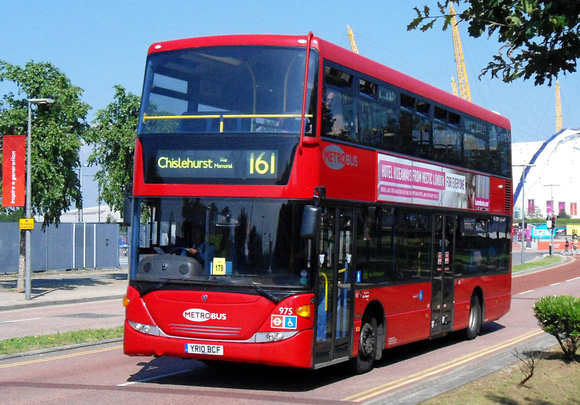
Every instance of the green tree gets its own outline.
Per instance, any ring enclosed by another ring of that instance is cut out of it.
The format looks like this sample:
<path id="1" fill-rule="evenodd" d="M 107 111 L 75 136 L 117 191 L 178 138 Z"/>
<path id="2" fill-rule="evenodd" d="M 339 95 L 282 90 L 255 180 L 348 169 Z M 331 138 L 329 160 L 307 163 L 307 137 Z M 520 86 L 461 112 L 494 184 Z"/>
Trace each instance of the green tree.
<path id="1" fill-rule="evenodd" d="M 25 134 L 28 126 L 28 99 L 37 98 L 50 98 L 54 100 L 53 104 L 32 106 L 31 169 L 31 212 L 43 216 L 43 228 L 50 223 L 59 224 L 61 213 L 69 209 L 73 203 L 78 207 L 82 207 L 82 200 L 79 177 L 75 168 L 79 166 L 79 153 L 86 124 L 86 117 L 90 106 L 80 100 L 83 90 L 73 85 L 67 76 L 50 63 L 46 62 L 36 63 L 32 61 L 27 63 L 22 67 L 0 60 L 0 81 L 11 81 L 16 87 L 16 93 L 12 92 L 5 94 L 0 102 L 0 134 Z M 18 291 L 24 291 L 24 264 L 25 238 L 21 232 L 19 271 L 17 285 Z"/>
<path id="2" fill-rule="evenodd" d="M 464 21 L 469 24 L 468 31 L 470 36 L 478 38 L 486 32 L 490 37 L 496 35 L 501 46 L 488 64 L 482 71 L 481 76 L 490 73 L 492 77 L 502 77 L 503 81 L 510 82 L 522 77 L 526 79 L 533 77 L 536 85 L 543 84 L 547 79 L 549 86 L 559 74 L 575 72 L 577 67 L 577 61 L 580 56 L 580 2 L 555 0 L 548 1 L 536 0 L 447 0 L 437 3 L 440 14 L 432 17 L 430 7 L 416 8 L 417 16 L 408 26 L 408 30 L 419 28 L 423 31 L 429 30 L 437 20 L 443 20 L 443 31 L 449 27 L 452 16 L 447 11 L 450 3 L 463 3 L 467 5 L 466 9 L 457 15 L 459 22 Z"/>
<path id="3" fill-rule="evenodd" d="M 99 165 L 100 169 L 96 172 L 95 177 L 99 184 L 101 197 L 112 209 L 122 212 L 123 200 L 132 182 L 133 166 L 134 159 L 133 157 L 140 104 L 140 97 L 126 91 L 122 86 L 116 84 L 114 101 L 105 108 L 98 111 L 87 134 L 86 139 L 88 143 L 93 145 L 93 151 L 88 160 L 88 165 Z"/>
<path id="4" fill-rule="evenodd" d="M 37 105 L 32 108 L 31 170 L 32 200 L 32 210 L 34 214 L 43 216 L 43 227 L 51 223 L 59 224 L 61 214 L 70 208 L 73 203 L 78 207 L 82 206 L 79 176 L 75 168 L 79 166 L 79 151 L 81 146 L 83 133 L 86 127 L 86 116 L 90 107 L 80 99 L 83 90 L 73 85 L 67 76 L 50 63 L 44 62 L 28 62 L 22 67 L 0 60 L 0 81 L 9 81 L 15 84 L 17 89 L 16 94 L 12 92 L 5 94 L 0 102 L 0 134 L 23 134 L 27 132 L 28 98 L 52 98 L 55 103 L 48 105 Z"/>

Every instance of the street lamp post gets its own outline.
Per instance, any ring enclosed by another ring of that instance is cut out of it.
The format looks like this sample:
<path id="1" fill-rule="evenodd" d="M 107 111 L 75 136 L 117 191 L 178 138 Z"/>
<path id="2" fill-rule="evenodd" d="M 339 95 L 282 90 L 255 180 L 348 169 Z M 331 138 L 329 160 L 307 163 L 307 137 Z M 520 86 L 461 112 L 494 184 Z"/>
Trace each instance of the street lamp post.
<path id="1" fill-rule="evenodd" d="M 526 171 L 528 168 L 535 167 L 535 165 L 524 164 L 520 165 L 514 165 L 514 166 L 523 168 L 522 177 L 522 189 L 521 187 L 522 195 L 522 208 L 521 216 L 522 214 L 521 223 L 521 259 L 520 263 L 523 264 L 524 262 L 524 255 L 525 225 L 525 194 L 524 189 L 525 191 L 525 185 Z"/>
<path id="2" fill-rule="evenodd" d="M 551 189 L 551 200 L 550 200 L 552 212 L 551 211 L 551 216 L 552 216 L 556 217 L 554 204 L 553 193 L 553 187 L 558 187 L 561 185 L 557 184 L 546 184 L 548 185 L 544 185 L 544 187 L 550 187 Z M 549 255 L 553 257 L 554 247 L 554 235 L 555 229 L 552 225 L 552 227 L 550 230 L 550 240 Z"/>
<path id="3" fill-rule="evenodd" d="M 26 181 L 26 218 L 31 219 L 32 215 L 31 181 L 31 136 L 32 138 L 31 129 L 32 119 L 31 108 L 33 104 L 50 104 L 54 102 L 54 100 L 49 98 L 38 98 L 36 99 L 28 99 L 28 106 L 27 149 Z M 31 300 L 31 229 L 25 229 L 25 300 Z"/>

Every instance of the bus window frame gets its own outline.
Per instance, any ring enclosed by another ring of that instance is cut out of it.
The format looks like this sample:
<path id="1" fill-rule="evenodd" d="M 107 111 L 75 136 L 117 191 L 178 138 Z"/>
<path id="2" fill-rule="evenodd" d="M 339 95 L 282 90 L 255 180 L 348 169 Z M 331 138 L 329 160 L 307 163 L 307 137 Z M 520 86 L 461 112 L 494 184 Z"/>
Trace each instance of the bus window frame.
<path id="1" fill-rule="evenodd" d="M 343 142 L 356 144 L 362 147 L 367 147 L 382 151 L 404 154 L 414 158 L 424 159 L 439 163 L 456 166 L 469 170 L 506 178 L 511 178 L 511 169 L 505 165 L 500 165 L 491 160 L 504 149 L 501 145 L 505 143 L 505 139 L 511 139 L 511 131 L 445 105 L 426 98 L 377 78 L 322 57 L 320 59 L 322 96 L 319 105 L 323 105 L 320 113 L 324 113 L 324 97 L 328 87 L 334 86 L 326 82 L 325 70 L 327 66 L 333 69 L 347 73 L 351 78 L 348 88 L 352 93 L 353 101 L 355 136 L 351 133 L 349 137 L 334 137 L 326 134 L 322 125 L 320 133 L 321 137 L 336 142 Z M 360 121 L 359 104 L 362 100 L 371 100 L 382 106 L 389 105 L 382 102 L 379 94 L 374 96 L 360 90 L 360 81 L 376 83 L 378 92 L 382 89 L 386 89 L 396 95 L 396 100 L 392 106 L 396 120 L 394 134 L 394 141 L 389 145 L 384 141 L 379 143 L 361 133 L 362 129 Z M 412 139 L 406 140 L 402 139 L 401 122 L 404 113 L 412 116 L 413 126 L 419 125 L 414 121 L 421 119 L 427 119 L 430 125 L 429 145 L 427 153 L 416 153 L 415 149 L 419 151 L 426 148 L 412 148 Z M 442 122 L 457 135 L 455 139 L 460 142 L 450 149 L 456 151 L 451 157 L 448 153 L 440 154 L 435 147 L 434 140 L 435 125 Z M 474 136 L 485 143 L 485 150 L 475 159 L 466 156 L 466 140 Z M 469 122 L 486 129 L 484 136 L 468 128 Z M 490 148 L 490 137 L 494 134 L 497 138 L 497 149 L 494 154 Z M 440 116 L 436 117 L 435 109 L 445 112 L 445 120 Z M 498 128 L 495 132 L 491 128 Z"/>

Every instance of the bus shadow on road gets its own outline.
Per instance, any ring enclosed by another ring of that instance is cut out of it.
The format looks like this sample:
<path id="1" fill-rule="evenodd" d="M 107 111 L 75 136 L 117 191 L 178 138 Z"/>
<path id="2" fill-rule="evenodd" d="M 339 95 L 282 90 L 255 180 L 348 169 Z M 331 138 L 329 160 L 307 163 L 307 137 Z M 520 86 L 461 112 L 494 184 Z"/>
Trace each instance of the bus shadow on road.
<path id="1" fill-rule="evenodd" d="M 336 365 L 317 370 L 308 370 L 239 363 L 204 362 L 192 359 L 181 359 L 161 357 L 147 362 L 138 363 L 143 368 L 126 380 L 130 382 L 149 383 L 157 385 L 188 386 L 229 389 L 239 389 L 255 391 L 296 392 L 307 392 L 343 380 L 352 376 L 345 364 Z"/>
<path id="2" fill-rule="evenodd" d="M 248 364 L 226 363 L 216 361 L 206 362 L 190 359 L 183 359 L 164 357 L 159 357 L 147 362 L 138 363 L 142 368 L 126 381 L 131 382 L 148 383 L 167 386 L 191 386 L 213 388 L 242 389 L 256 391 L 293 392 L 307 392 L 351 378 L 353 374 L 350 370 L 347 363 L 338 364 L 317 370 L 307 370 Z M 382 360 L 374 364 L 378 369 L 416 358 L 434 351 L 466 342 L 461 333 L 457 332 L 437 339 L 412 343 L 384 351 Z M 491 334 L 505 328 L 504 326 L 495 322 L 482 325 L 480 336 Z"/>
<path id="3" fill-rule="evenodd" d="M 382 360 L 375 364 L 375 368 L 387 367 L 403 361 L 407 361 L 412 359 L 441 349 L 468 342 L 465 338 L 462 331 L 449 333 L 448 335 L 429 340 L 416 342 L 389 349 L 384 351 Z M 483 336 L 497 332 L 506 327 L 496 322 L 490 322 L 482 325 L 480 333 L 476 340 Z"/>

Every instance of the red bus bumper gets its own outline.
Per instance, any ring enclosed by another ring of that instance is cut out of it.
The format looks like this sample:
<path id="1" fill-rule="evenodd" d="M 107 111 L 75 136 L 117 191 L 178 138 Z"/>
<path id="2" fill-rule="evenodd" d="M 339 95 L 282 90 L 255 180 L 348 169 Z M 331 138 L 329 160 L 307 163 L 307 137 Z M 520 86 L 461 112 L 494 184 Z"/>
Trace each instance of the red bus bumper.
<path id="1" fill-rule="evenodd" d="M 167 356 L 181 358 L 192 358 L 200 360 L 214 360 L 230 362 L 240 362 L 289 367 L 304 368 L 313 368 L 313 330 L 299 331 L 295 336 L 283 341 L 263 343 L 239 343 L 227 341 L 204 341 L 180 338 L 172 338 L 148 335 L 135 330 L 125 320 L 124 333 L 124 354 L 131 356 Z M 191 344 L 223 347 L 223 354 L 218 356 L 186 353 L 185 346 Z"/>

